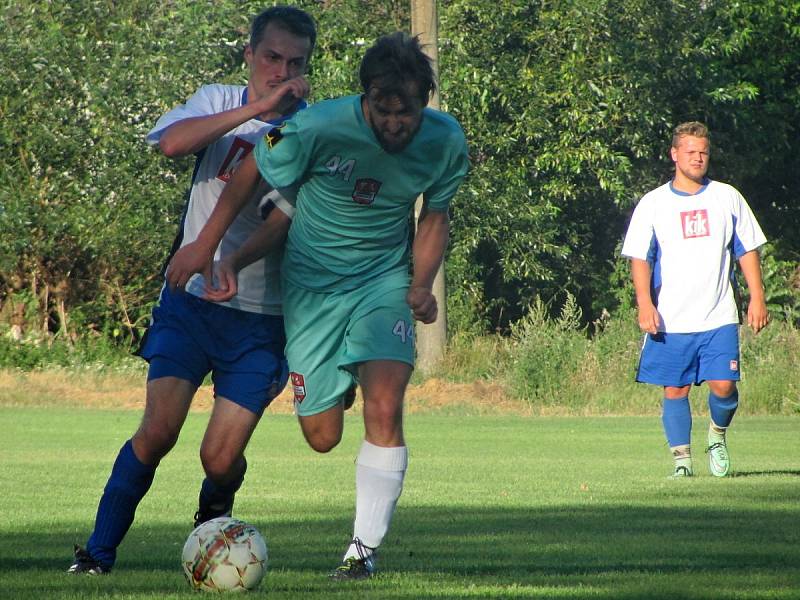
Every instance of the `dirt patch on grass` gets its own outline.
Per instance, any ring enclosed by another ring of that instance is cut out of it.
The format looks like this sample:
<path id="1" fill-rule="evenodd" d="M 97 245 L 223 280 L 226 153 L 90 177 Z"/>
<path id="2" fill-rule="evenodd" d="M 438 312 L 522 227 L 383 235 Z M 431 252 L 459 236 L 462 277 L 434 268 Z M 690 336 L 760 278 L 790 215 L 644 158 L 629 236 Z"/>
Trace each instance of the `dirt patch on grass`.
<path id="1" fill-rule="evenodd" d="M 67 406 L 93 408 L 143 409 L 145 398 L 145 374 L 135 372 L 80 372 L 55 370 L 28 372 L 0 370 L 0 406 Z M 509 398 L 500 384 L 480 381 L 472 383 L 452 383 L 437 379 L 430 379 L 421 384 L 409 386 L 406 397 L 406 412 L 411 413 L 496 414 L 531 414 L 530 408 L 523 403 Z M 192 411 L 209 411 L 213 404 L 213 387 L 200 386 L 192 406 Z M 292 392 L 287 387 L 272 404 L 268 411 L 279 414 L 289 414 L 293 412 Z M 361 411 L 362 399 L 359 392 L 353 410 L 357 413 Z"/>

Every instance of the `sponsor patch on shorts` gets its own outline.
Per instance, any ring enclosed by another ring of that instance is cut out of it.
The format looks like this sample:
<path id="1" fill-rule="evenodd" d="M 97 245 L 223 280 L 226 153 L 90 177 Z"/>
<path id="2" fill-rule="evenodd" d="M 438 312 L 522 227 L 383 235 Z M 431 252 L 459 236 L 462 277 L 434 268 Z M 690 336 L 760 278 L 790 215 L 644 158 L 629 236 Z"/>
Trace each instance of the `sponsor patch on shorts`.
<path id="1" fill-rule="evenodd" d="M 305 386 L 304 379 L 303 375 L 292 371 L 290 375 L 292 384 L 295 401 L 297 403 L 301 403 L 306 395 L 306 391 Z"/>
<path id="2" fill-rule="evenodd" d="M 738 371 L 738 361 L 736 360 L 731 360 L 729 364 L 729 367 L 731 371 Z"/>

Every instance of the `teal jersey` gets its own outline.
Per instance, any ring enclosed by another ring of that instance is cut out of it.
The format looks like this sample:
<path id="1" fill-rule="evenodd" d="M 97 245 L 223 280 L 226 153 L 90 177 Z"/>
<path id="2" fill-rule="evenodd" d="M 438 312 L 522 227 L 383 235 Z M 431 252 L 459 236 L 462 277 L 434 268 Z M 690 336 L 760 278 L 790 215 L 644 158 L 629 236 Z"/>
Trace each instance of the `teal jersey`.
<path id="1" fill-rule="evenodd" d="M 349 96 L 317 103 L 268 133 L 256 146 L 254 154 L 260 172 L 271 186 L 281 191 L 298 208 L 288 235 L 282 268 L 282 276 L 297 286 L 316 291 L 355 289 L 367 281 L 390 271 L 409 268 L 409 216 L 416 199 L 422 193 L 430 211 L 446 211 L 468 169 L 467 147 L 463 132 L 454 117 L 426 107 L 418 132 L 406 148 L 397 154 L 384 151 L 362 113 L 360 96 Z"/>

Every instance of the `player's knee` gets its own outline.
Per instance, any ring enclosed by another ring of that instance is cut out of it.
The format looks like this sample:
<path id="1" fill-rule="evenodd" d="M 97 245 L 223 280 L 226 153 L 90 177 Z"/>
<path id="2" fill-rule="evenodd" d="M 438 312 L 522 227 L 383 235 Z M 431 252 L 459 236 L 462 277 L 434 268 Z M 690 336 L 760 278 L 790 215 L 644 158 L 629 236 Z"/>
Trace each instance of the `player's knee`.
<path id="1" fill-rule="evenodd" d="M 223 454 L 213 454 L 201 451 L 200 456 L 202 465 L 205 473 L 212 481 L 223 481 L 227 479 L 230 472 L 234 465 L 235 460 L 230 457 Z"/>
<path id="2" fill-rule="evenodd" d="M 179 432 L 170 427 L 165 424 L 156 424 L 150 422 L 143 423 L 134 436 L 134 442 L 138 452 L 142 454 L 140 457 L 144 462 L 149 464 L 157 462 L 165 456 L 174 446 L 177 441 Z"/>
<path id="3" fill-rule="evenodd" d="M 319 453 L 325 453 L 329 452 L 338 445 L 341 440 L 341 435 L 337 436 L 335 435 L 322 433 L 314 435 L 306 434 L 306 440 L 310 447 L 315 451 Z"/>
<path id="4" fill-rule="evenodd" d="M 343 429 L 343 411 L 341 405 L 320 413 L 309 416 L 300 416 L 299 421 L 304 437 L 311 448 L 320 453 L 327 453 L 337 446 L 342 439 Z"/>
<path id="5" fill-rule="evenodd" d="M 720 380 L 718 381 L 709 381 L 708 384 L 710 391 L 716 396 L 720 398 L 729 398 L 737 389 L 735 381 L 728 381 Z"/>

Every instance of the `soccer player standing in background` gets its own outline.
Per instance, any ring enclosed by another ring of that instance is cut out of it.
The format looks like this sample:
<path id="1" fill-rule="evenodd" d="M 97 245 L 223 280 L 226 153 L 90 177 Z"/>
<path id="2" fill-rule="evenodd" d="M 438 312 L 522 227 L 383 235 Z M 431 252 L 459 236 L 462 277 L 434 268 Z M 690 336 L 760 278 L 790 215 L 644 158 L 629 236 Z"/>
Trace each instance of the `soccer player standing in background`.
<path id="1" fill-rule="evenodd" d="M 710 472 L 717 477 L 726 476 L 731 470 L 726 435 L 738 405 L 737 382 L 740 378 L 738 325 L 740 318 L 734 295 L 733 261 L 737 259 L 750 293 L 746 322 L 756 334 L 767 325 L 769 318 L 765 302 L 758 248 L 767 241 L 745 199 L 732 186 L 706 178 L 711 150 L 708 129 L 699 122 L 688 122 L 675 127 L 670 155 L 675 166 L 675 175 L 671 181 L 645 195 L 635 209 L 623 244 L 622 255 L 630 259 L 638 310 L 638 323 L 645 336 L 636 381 L 664 386 L 662 422 L 674 460 L 673 478 L 692 476 L 691 439 L 692 419 L 688 397 L 691 386 L 706 382 L 709 388 L 708 402 L 711 420 L 707 437 Z"/>
<path id="2" fill-rule="evenodd" d="M 231 180 L 198 240 L 175 255 L 168 276 L 172 284 L 181 284 L 197 270 L 209 272 L 214 247 L 253 186 L 263 179 L 297 205 L 294 221 L 274 210 L 253 238 L 219 265 L 220 293 L 209 290 L 209 299 L 226 299 L 236 292 L 235 272 L 288 236 L 282 268 L 288 358 L 299 423 L 308 443 L 315 451 L 328 452 L 340 442 L 343 429 L 343 394 L 356 381 L 362 386 L 365 436 L 356 460 L 356 510 L 353 535 L 339 567 L 330 575 L 336 579 L 363 579 L 375 573 L 375 550 L 385 536 L 402 489 L 408 459 L 403 430 L 403 396 L 414 366 L 414 318 L 428 324 L 437 318 L 437 300 L 430 291 L 446 248 L 449 234 L 448 207 L 468 169 L 467 145 L 461 128 L 451 116 L 426 107 L 435 84 L 432 67 L 416 39 L 397 32 L 379 39 L 365 54 L 359 71 L 363 94 L 319 102 L 279 128 L 271 130 Z M 409 216 L 420 193 L 425 203 L 412 246 L 413 276 L 409 282 Z"/>
<path id="3" fill-rule="evenodd" d="M 266 406 L 283 388 L 289 375 L 284 354 L 285 336 L 281 311 L 279 252 L 257 261 L 240 274 L 240 294 L 228 303 L 218 304 L 201 299 L 206 282 L 198 275 L 179 289 L 163 288 L 140 353 L 149 363 L 144 416 L 138 429 L 120 450 L 98 506 L 95 526 L 85 549 L 76 546 L 70 573 L 105 574 L 114 566 L 117 549 L 133 521 L 136 508 L 149 489 L 159 462 L 175 444 L 196 390 L 210 371 L 213 377 L 215 401 L 199 454 L 206 476 L 201 487 L 195 525 L 218 516 L 229 515 L 246 470 L 244 450 Z M 309 87 L 304 77 L 316 39 L 315 23 L 307 13 L 292 7 L 273 7 L 255 17 L 244 56 L 250 71 L 247 86 L 211 84 L 202 87 L 186 102 L 162 116 L 146 139 L 171 158 L 193 154 L 197 156 L 190 194 L 173 250 L 194 240 L 214 208 L 226 182 L 269 128 L 280 124 L 304 106 Z M 246 206 L 213 252 L 220 259 L 237 247 L 263 222 L 270 210 L 284 211 L 289 219 L 295 210 L 263 185 L 245 199 Z"/>

